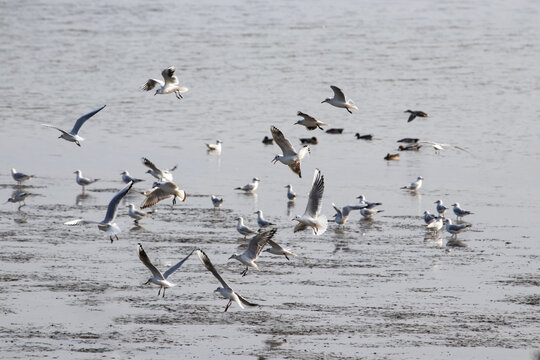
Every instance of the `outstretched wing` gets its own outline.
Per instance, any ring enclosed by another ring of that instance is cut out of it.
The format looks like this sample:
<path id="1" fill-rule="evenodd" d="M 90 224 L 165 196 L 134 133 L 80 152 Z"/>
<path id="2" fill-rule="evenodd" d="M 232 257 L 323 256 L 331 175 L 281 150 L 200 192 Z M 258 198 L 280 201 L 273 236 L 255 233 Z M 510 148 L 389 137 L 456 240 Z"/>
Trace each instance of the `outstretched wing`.
<path id="1" fill-rule="evenodd" d="M 300 161 L 296 161 L 292 163 L 291 163 L 288 165 L 291 170 L 295 173 L 301 178 L 301 172 Z"/>
<path id="2" fill-rule="evenodd" d="M 231 289 L 228 285 L 223 279 L 217 271 L 212 263 L 208 257 L 202 250 L 198 249 L 197 254 L 203 264 L 216 278 L 221 284 L 224 288 L 229 289 Z"/>
<path id="3" fill-rule="evenodd" d="M 322 205 L 322 198 L 324 190 L 324 176 L 322 176 L 320 170 L 316 169 L 314 173 L 314 177 L 311 190 L 310 190 L 308 202 L 306 207 L 305 214 L 306 214 L 314 218 L 320 213 Z"/>
<path id="4" fill-rule="evenodd" d="M 86 220 L 82 219 L 75 219 L 77 220 L 72 220 L 64 223 L 64 225 L 73 226 L 80 225 L 99 224 L 99 222 L 95 221 Z"/>
<path id="5" fill-rule="evenodd" d="M 154 277 L 162 279 L 166 278 L 151 262 L 143 248 L 140 242 L 137 246 L 137 251 L 139 258 L 148 269 L 150 270 Z"/>
<path id="6" fill-rule="evenodd" d="M 253 306 L 258 306 L 258 304 L 254 303 L 252 303 L 248 301 L 239 294 L 235 292 L 235 293 L 241 302 L 245 305 L 255 307 Z"/>
<path id="7" fill-rule="evenodd" d="M 179 83 L 178 79 L 175 75 L 174 77 L 175 67 L 170 66 L 172 67 L 167 68 L 162 71 L 162 75 L 166 83 L 177 84 Z"/>
<path id="8" fill-rule="evenodd" d="M 48 128 L 53 128 L 59 131 L 68 136 L 70 136 L 72 135 L 63 130 L 55 126 L 47 124 L 40 124 L 43 126 L 50 127 Z"/>
<path id="9" fill-rule="evenodd" d="M 277 229 L 272 229 L 272 230 L 260 233 L 253 237 L 250 241 L 247 250 L 243 253 L 248 257 L 253 260 L 257 259 L 260 253 L 267 243 L 274 235 Z"/>
<path id="10" fill-rule="evenodd" d="M 334 94 L 334 98 L 341 101 L 346 102 L 344 93 L 343 93 L 341 89 L 337 87 L 332 85 L 331 88 L 333 90 Z"/>
<path id="11" fill-rule="evenodd" d="M 141 90 L 148 91 L 152 90 L 156 85 L 159 85 L 160 87 L 164 85 L 164 82 L 160 80 L 154 79 L 148 79 L 148 81 L 144 84 L 141 86 Z"/>
<path id="12" fill-rule="evenodd" d="M 409 117 L 408 120 L 408 122 L 410 122 L 414 120 L 416 118 L 417 114 L 416 112 L 412 112 Z"/>
<path id="13" fill-rule="evenodd" d="M 296 155 L 296 152 L 294 148 L 288 139 L 285 138 L 283 134 L 279 129 L 274 126 L 271 126 L 271 132 L 274 139 L 277 144 L 281 149 L 283 153 L 284 156 L 292 156 Z"/>
<path id="14" fill-rule="evenodd" d="M 317 120 L 309 115 L 301 112 L 299 110 L 296 115 L 304 118 L 304 120 L 308 121 L 317 122 Z"/>
<path id="15" fill-rule="evenodd" d="M 153 206 L 159 202 L 159 201 L 172 197 L 173 195 L 164 191 L 163 189 L 155 187 L 149 194 L 148 194 L 146 198 L 143 202 L 140 207 L 142 209 Z"/>
<path id="16" fill-rule="evenodd" d="M 114 220 L 116 216 L 118 206 L 123 197 L 126 195 L 133 185 L 134 181 L 132 181 L 127 185 L 114 196 L 109 203 L 108 207 L 107 212 L 103 221 L 104 224 L 112 223 Z"/>
<path id="17" fill-rule="evenodd" d="M 77 119 L 73 128 L 71 131 L 71 134 L 77 134 L 80 129 L 85 122 L 90 118 L 103 109 L 106 105 L 103 105 L 103 106 L 95 110 L 84 115 Z"/>
<path id="18" fill-rule="evenodd" d="M 342 212 L 341 209 L 340 209 L 333 203 L 332 202 L 332 206 L 337 213 L 338 214 L 341 216 L 342 216 Z"/>
<path id="19" fill-rule="evenodd" d="M 171 275 L 174 272 L 179 268 L 180 268 L 185 261 L 192 255 L 195 250 L 193 250 L 182 260 L 176 264 L 171 267 L 163 273 L 163 276 L 166 280 L 170 274 Z"/>
<path id="20" fill-rule="evenodd" d="M 272 240 L 270 239 L 268 239 L 268 243 L 271 247 L 275 249 L 284 250 L 284 248 Z"/>
<path id="21" fill-rule="evenodd" d="M 299 222 L 294 228 L 293 232 L 295 233 L 299 231 L 301 231 L 307 228 L 307 225 L 303 224 L 304 223 Z"/>

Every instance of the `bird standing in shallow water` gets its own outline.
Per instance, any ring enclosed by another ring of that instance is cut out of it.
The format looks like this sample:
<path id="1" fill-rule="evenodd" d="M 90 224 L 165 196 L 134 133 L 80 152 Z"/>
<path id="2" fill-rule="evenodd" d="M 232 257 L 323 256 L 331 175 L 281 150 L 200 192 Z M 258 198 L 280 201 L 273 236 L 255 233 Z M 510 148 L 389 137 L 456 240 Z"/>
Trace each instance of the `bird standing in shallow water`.
<path id="1" fill-rule="evenodd" d="M 17 172 L 17 170 L 13 168 L 11 170 L 11 175 L 14 180 L 20 185 L 24 182 L 34 177 L 34 175 L 27 175 L 21 172 Z"/>

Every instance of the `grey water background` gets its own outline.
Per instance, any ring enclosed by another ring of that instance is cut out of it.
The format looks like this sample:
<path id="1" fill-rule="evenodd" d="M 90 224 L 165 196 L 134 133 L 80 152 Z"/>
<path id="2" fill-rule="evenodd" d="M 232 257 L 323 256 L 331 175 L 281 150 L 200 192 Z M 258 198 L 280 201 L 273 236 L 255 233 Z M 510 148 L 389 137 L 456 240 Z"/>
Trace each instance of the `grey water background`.
<path id="1" fill-rule="evenodd" d="M 65 1 L 0 1 L 1 76 L 0 197 L 4 202 L 14 190 L 9 168 L 37 175 L 23 189 L 35 194 L 20 211 L 11 203 L 0 206 L 0 353 L 3 358 L 238 358 L 417 358 L 480 359 L 532 358 L 540 343 L 538 198 L 540 91 L 539 3 L 532 1 L 356 1 L 147 2 L 139 0 L 107 2 Z M 187 201 L 172 208 L 167 200 L 157 206 L 158 212 L 136 228 L 122 205 L 117 221 L 123 231 L 113 245 L 95 227 L 69 228 L 62 223 L 79 217 L 101 220 L 111 196 L 121 188 L 120 171 L 146 178 L 126 199 L 139 205 L 152 180 L 139 160 L 144 155 L 163 168 L 179 165 L 174 179 L 188 194 Z M 368 222 L 355 213 L 343 229 L 331 224 L 325 234 L 316 238 L 309 232 L 293 234 L 292 216 L 303 213 L 314 169 L 320 168 L 325 177 L 323 213 L 332 217 L 332 202 L 344 207 L 362 193 L 371 201 L 382 201 L 384 212 Z M 224 314 L 225 301 L 212 293 L 218 283 L 194 256 L 170 279 L 180 285 L 168 290 L 165 298 L 157 297 L 157 288 L 141 286 L 150 274 L 135 255 L 138 241 L 161 270 L 196 248 L 202 247 L 235 290 L 263 307 L 241 311 L 235 304 Z M 258 261 L 261 271 L 240 277 L 241 265 L 225 260 L 245 243 L 235 230 L 235 218 L 242 215 L 253 228 L 257 208 L 280 227 L 275 239 L 300 255 L 290 261 L 265 254 Z M 447 248 L 448 233 L 434 239 L 425 233 L 421 216 L 439 198 L 449 205 L 456 201 L 475 213 L 468 218 L 473 230 L 459 236 L 468 248 Z M 286 166 L 269 162 L 280 149 L 260 143 L 274 124 L 298 147 L 300 137 L 318 136 L 319 142 L 302 164 L 304 178 L 298 179 Z M 138 91 L 141 84 L 173 64 L 182 84 L 190 88 L 183 100 Z M 466 147 L 472 154 L 450 149 L 437 154 L 426 146 L 419 153 L 402 153 L 399 162 L 385 162 L 383 156 L 397 149 L 396 139 L 414 137 Z M 108 106 L 82 127 L 82 148 L 57 138 L 59 132 L 39 125 L 45 122 L 69 130 L 77 117 L 104 104 Z M 294 126 L 298 109 L 345 131 L 342 135 L 331 135 Z M 361 109 L 353 114 L 319 102 L 332 95 L 329 85 L 338 85 Z M 238 194 L 233 189 L 256 176 L 262 180 L 256 196 Z M 74 170 L 101 180 L 88 188 L 84 198 L 75 180 Z M 422 174 L 425 184 L 416 196 L 399 189 Z M 432 117 L 407 123 L 406 108 L 426 110 Z M 206 153 L 204 143 L 224 140 L 220 156 Z M 291 183 L 299 196 L 291 208 L 287 205 L 284 186 Z M 223 210 L 211 209 L 210 194 L 225 196 Z M 354 132 L 374 134 L 371 143 L 354 139 Z"/>

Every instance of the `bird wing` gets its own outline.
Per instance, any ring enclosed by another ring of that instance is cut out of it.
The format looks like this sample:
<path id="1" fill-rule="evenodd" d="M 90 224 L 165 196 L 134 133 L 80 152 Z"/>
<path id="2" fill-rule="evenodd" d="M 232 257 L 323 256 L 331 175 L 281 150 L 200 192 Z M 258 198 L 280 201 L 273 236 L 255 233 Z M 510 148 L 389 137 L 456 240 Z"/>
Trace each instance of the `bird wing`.
<path id="1" fill-rule="evenodd" d="M 360 204 L 362 205 L 348 205 L 344 207 L 343 208 L 343 214 L 344 216 L 348 216 L 350 214 L 351 210 L 360 210 L 366 207 L 364 204 Z"/>
<path id="2" fill-rule="evenodd" d="M 77 119 L 73 128 L 71 131 L 71 134 L 77 134 L 80 129 L 85 122 L 104 108 L 107 105 L 103 105 L 103 106 L 95 110 L 84 115 Z"/>
<path id="3" fill-rule="evenodd" d="M 298 154 L 298 159 L 301 160 L 307 155 L 310 154 L 310 150 L 309 146 L 306 145 L 299 149 Z"/>
<path id="4" fill-rule="evenodd" d="M 333 202 L 332 205 L 334 209 L 337 213 L 338 214 L 341 216 L 342 216 L 342 213 L 341 209 L 339 209 Z"/>
<path id="5" fill-rule="evenodd" d="M 156 172 L 161 172 L 161 170 L 156 167 L 150 160 L 144 157 L 142 159 L 143 164 L 147 167 Z"/>
<path id="6" fill-rule="evenodd" d="M 160 80 L 154 79 L 148 79 L 148 81 L 144 84 L 141 86 L 141 90 L 149 91 L 153 89 L 156 85 L 163 86 L 164 86 L 164 82 Z"/>
<path id="7" fill-rule="evenodd" d="M 175 171 L 177 169 L 178 165 L 177 163 L 176 165 L 169 169 L 167 170 L 170 172 Z"/>
<path id="8" fill-rule="evenodd" d="M 306 214 L 314 218 L 320 213 L 322 205 L 322 198 L 324 190 L 324 176 L 322 176 L 320 170 L 316 169 L 314 173 L 314 177 L 311 190 L 310 190 L 308 202 L 306 208 L 305 214 Z"/>
<path id="9" fill-rule="evenodd" d="M 331 88 L 333 90 L 334 94 L 334 98 L 341 101 L 346 102 L 345 96 L 341 89 L 337 87 L 332 85 Z"/>
<path id="10" fill-rule="evenodd" d="M 317 120 L 309 115 L 301 112 L 299 110 L 297 113 L 297 116 L 303 117 L 305 121 L 311 121 L 317 123 Z"/>
<path id="11" fill-rule="evenodd" d="M 248 247 L 244 253 L 248 257 L 253 260 L 256 260 L 262 250 L 266 245 L 269 239 L 273 237 L 277 229 L 274 229 L 258 234 L 251 239 L 248 245 Z"/>
<path id="12" fill-rule="evenodd" d="M 287 156 L 296 155 L 296 152 L 294 148 L 288 139 L 285 138 L 283 134 L 279 129 L 274 126 L 271 126 L 271 132 L 274 139 L 277 144 L 281 149 L 283 153 L 283 156 Z"/>
<path id="13" fill-rule="evenodd" d="M 254 303 L 252 303 L 248 301 L 239 294 L 235 292 L 235 293 L 240 301 L 245 305 L 250 306 L 258 306 L 258 304 Z"/>
<path id="14" fill-rule="evenodd" d="M 166 83 L 177 84 L 179 83 L 178 77 L 174 76 L 175 69 L 176 68 L 171 66 L 171 67 L 164 69 L 161 73 Z"/>
<path id="15" fill-rule="evenodd" d="M 273 248 L 281 250 L 284 250 L 284 248 L 272 240 L 270 239 L 269 238 L 267 243 Z"/>
<path id="16" fill-rule="evenodd" d="M 72 226 L 79 225 L 100 224 L 98 223 L 100 222 L 87 220 L 81 219 L 75 219 L 77 220 L 72 220 L 64 223 L 64 225 Z"/>
<path id="17" fill-rule="evenodd" d="M 303 224 L 304 223 L 299 222 L 294 228 L 293 232 L 295 233 L 299 231 L 301 231 L 307 228 L 307 225 Z"/>
<path id="18" fill-rule="evenodd" d="M 139 258 L 148 269 L 150 270 L 154 277 L 162 279 L 166 278 L 151 262 L 143 248 L 141 244 L 139 243 L 138 242 L 137 251 Z"/>
<path id="19" fill-rule="evenodd" d="M 123 197 L 126 195 L 133 185 L 133 182 L 131 182 L 127 185 L 114 196 L 109 203 L 105 217 L 102 223 L 106 224 L 111 223 L 113 222 L 116 216 L 118 206 Z"/>
<path id="20" fill-rule="evenodd" d="M 289 164 L 288 165 L 292 171 L 298 175 L 301 179 L 301 173 L 300 160 L 299 162 L 298 160 L 294 162 Z"/>
<path id="21" fill-rule="evenodd" d="M 202 250 L 198 249 L 197 253 L 200 259 L 203 264 L 216 278 L 221 284 L 224 288 L 232 290 L 219 274 L 212 263 L 208 257 Z"/>
<path id="22" fill-rule="evenodd" d="M 173 195 L 164 191 L 163 189 L 159 188 L 154 188 L 147 196 L 145 200 L 143 202 L 140 207 L 142 209 L 153 206 L 159 202 L 159 201 L 172 197 Z"/>
<path id="23" fill-rule="evenodd" d="M 163 273 L 163 276 L 166 280 L 170 274 L 171 275 L 174 272 L 179 268 L 180 268 L 185 261 L 192 255 L 195 250 L 194 250 L 186 256 L 186 257 L 176 264 L 171 267 Z"/>
<path id="24" fill-rule="evenodd" d="M 56 129 L 66 135 L 70 136 L 72 135 L 62 129 L 59 128 L 55 126 L 47 124 L 42 124 L 40 125 Z"/>
<path id="25" fill-rule="evenodd" d="M 408 122 L 410 122 L 414 120 L 416 118 L 417 114 L 418 113 L 412 112 L 409 117 L 408 120 Z"/>

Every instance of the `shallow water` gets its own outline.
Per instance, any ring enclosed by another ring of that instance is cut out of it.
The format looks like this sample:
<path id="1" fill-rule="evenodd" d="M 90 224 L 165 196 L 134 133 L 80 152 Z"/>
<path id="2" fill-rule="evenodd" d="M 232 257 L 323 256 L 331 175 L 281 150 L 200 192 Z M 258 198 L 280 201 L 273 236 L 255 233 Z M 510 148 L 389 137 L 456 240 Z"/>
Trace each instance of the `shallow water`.
<path id="1" fill-rule="evenodd" d="M 37 175 L 22 188 L 34 194 L 20 210 L 11 202 L 0 207 L 0 311 L 0 356 L 7 358 L 171 358 L 244 358 L 489 359 L 532 358 L 540 344 L 539 241 L 538 168 L 540 157 L 539 133 L 538 6 L 534 1 L 511 2 L 331 2 L 197 2 L 116 2 L 112 4 L 77 1 L 1 2 L 1 114 L 4 126 L 0 136 L 0 199 L 7 199 L 15 189 L 9 168 Z M 110 198 L 123 186 L 119 173 L 124 170 L 147 181 L 136 185 L 125 201 L 140 204 L 152 181 L 139 159 L 144 155 L 161 167 L 179 166 L 174 179 L 189 195 L 185 204 L 159 203 L 158 212 L 135 227 L 122 206 L 117 221 L 123 231 L 113 244 L 95 227 L 66 227 L 63 222 L 80 217 L 101 221 Z M 324 235 L 315 238 L 310 232 L 293 234 L 291 218 L 304 210 L 314 168 L 325 174 L 324 214 L 333 216 L 332 202 L 344 207 L 362 193 L 371 201 L 382 201 L 384 212 L 367 222 L 354 213 L 343 229 L 332 224 Z M 180 286 L 167 290 L 166 298 L 157 297 L 157 288 L 142 285 L 150 274 L 135 255 L 139 241 L 160 270 L 177 261 L 195 248 L 203 248 L 233 288 L 262 307 L 242 311 L 235 304 L 224 314 L 225 301 L 212 292 L 219 284 L 194 255 L 171 279 Z M 280 227 L 275 238 L 300 256 L 290 260 L 265 254 L 257 261 L 262 270 L 240 277 L 241 265 L 226 258 L 246 244 L 234 229 L 238 215 L 254 228 L 257 208 Z M 438 198 L 448 205 L 457 201 L 475 214 L 466 219 L 473 224 L 471 231 L 458 235 L 468 248 L 447 247 L 448 233 L 434 239 L 425 233 L 421 216 Z M 298 138 L 316 136 L 320 139 L 302 165 L 303 179 L 297 178 L 286 166 L 269 162 L 280 149 L 260 143 L 273 123 L 298 147 Z M 148 77 L 159 78 L 161 69 L 174 64 L 181 82 L 191 89 L 182 100 L 137 91 Z M 401 153 L 400 161 L 386 162 L 382 157 L 397 150 L 396 139 L 414 137 L 466 147 L 471 154 L 452 149 L 436 154 L 426 146 L 416 153 Z M 57 131 L 40 126 L 43 122 L 70 129 L 77 117 L 104 104 L 108 106 L 82 127 L 82 148 L 57 138 Z M 338 85 L 361 109 L 353 115 L 319 102 L 332 94 L 329 85 Z M 345 131 L 340 136 L 294 126 L 298 109 Z M 231 190 L 256 176 L 262 180 L 256 196 Z M 84 197 L 75 181 L 74 170 L 101 180 L 88 187 Z M 421 175 L 426 179 L 417 195 L 398 189 Z M 432 117 L 407 123 L 406 108 L 426 110 Z M 223 139 L 222 155 L 206 154 L 204 143 Z M 291 183 L 299 197 L 288 207 L 284 186 Z M 213 211 L 209 195 L 225 196 L 223 209 Z M 373 142 L 355 140 L 355 132 L 374 134 Z"/>

